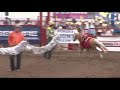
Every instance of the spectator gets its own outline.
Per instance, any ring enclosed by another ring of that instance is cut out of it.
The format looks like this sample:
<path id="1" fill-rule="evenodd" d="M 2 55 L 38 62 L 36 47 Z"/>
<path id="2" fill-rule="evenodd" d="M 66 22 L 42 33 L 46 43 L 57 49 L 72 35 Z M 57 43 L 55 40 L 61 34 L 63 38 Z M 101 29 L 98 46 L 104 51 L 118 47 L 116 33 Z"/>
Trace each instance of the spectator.
<path id="1" fill-rule="evenodd" d="M 12 23 L 12 21 L 10 17 L 9 19 L 9 25 L 13 24 Z"/>
<path id="2" fill-rule="evenodd" d="M 90 23 L 89 24 L 89 31 L 88 31 L 90 35 L 95 36 L 96 36 L 96 32 L 95 27 L 92 22 Z"/>
<path id="3" fill-rule="evenodd" d="M 18 25 L 20 25 L 20 21 L 18 20 L 15 21 L 15 26 Z"/>
<path id="4" fill-rule="evenodd" d="M 112 29 L 108 26 L 106 26 L 106 30 L 104 35 L 109 36 L 113 36 L 113 32 L 114 34 L 113 30 L 114 29 Z"/>
<path id="5" fill-rule="evenodd" d="M 97 35 L 101 35 L 102 34 L 102 30 L 103 26 L 101 25 L 104 23 L 100 22 L 98 25 L 97 30 Z"/>
<path id="6" fill-rule="evenodd" d="M 73 26 L 73 24 L 75 23 L 71 22 L 69 24 L 71 29 L 73 29 L 74 24 Z"/>
<path id="7" fill-rule="evenodd" d="M 29 19 L 31 18 L 27 18 L 26 23 L 25 21 L 25 25 L 27 25 L 32 24 L 31 20 Z"/>
<path id="8" fill-rule="evenodd" d="M 105 33 L 107 30 L 108 29 L 107 24 L 103 23 L 102 26 L 103 30 L 102 28 L 102 33 Z"/>
<path id="9" fill-rule="evenodd" d="M 48 27 L 48 25 L 46 24 L 44 24 L 43 28 L 45 31 Z"/>
<path id="10" fill-rule="evenodd" d="M 53 28 L 55 24 L 53 21 L 49 21 L 49 26 L 46 31 L 47 44 L 51 41 L 54 36 L 55 33 L 54 32 Z M 52 55 L 52 53 L 53 49 L 44 53 L 44 58 L 49 59 L 51 59 Z"/>
<path id="11" fill-rule="evenodd" d="M 73 27 L 73 30 L 77 30 L 77 27 Z"/>
<path id="12" fill-rule="evenodd" d="M 79 21 L 79 28 L 82 29 L 82 22 Z"/>
<path id="13" fill-rule="evenodd" d="M 60 26 L 57 28 L 60 30 L 64 29 Z"/>
<path id="14" fill-rule="evenodd" d="M 89 31 L 88 33 L 89 29 L 89 25 L 87 21 L 85 24 L 85 33 L 87 33 L 88 35 Z"/>
<path id="15" fill-rule="evenodd" d="M 118 24 L 118 28 L 120 28 L 120 21 Z"/>
<path id="16" fill-rule="evenodd" d="M 6 16 L 4 23 L 4 25 L 11 25 L 11 19 L 7 17 Z"/>
<path id="17" fill-rule="evenodd" d="M 63 17 L 60 21 L 60 27 L 61 25 L 63 29 L 66 29 L 66 19 Z"/>
<path id="18" fill-rule="evenodd" d="M 55 25 L 56 29 L 60 26 L 60 22 L 56 22 Z"/>
<path id="19" fill-rule="evenodd" d="M 76 22 L 75 25 L 75 27 L 79 28 L 80 24 L 80 22 Z"/>
<path id="20" fill-rule="evenodd" d="M 69 22 L 66 22 L 66 29 L 69 29 Z"/>
<path id="21" fill-rule="evenodd" d="M 81 25 L 81 29 L 85 29 L 85 22 L 83 21 Z"/>
<path id="22" fill-rule="evenodd" d="M 71 30 L 72 30 L 71 22 L 67 22 L 69 23 L 66 23 L 66 29 Z"/>
<path id="23" fill-rule="evenodd" d="M 80 25 L 80 29 L 83 31 L 80 33 L 84 34 L 85 32 L 85 22 L 81 22 Z"/>
<path id="24" fill-rule="evenodd" d="M 93 24 L 95 28 L 96 34 L 97 36 L 97 31 L 98 23 L 95 21 Z"/>
<path id="25" fill-rule="evenodd" d="M 95 21 L 94 25 L 96 26 L 100 23 L 98 21 Z"/>
<path id="26" fill-rule="evenodd" d="M 77 22 L 75 18 L 73 17 L 71 22 L 76 23 Z"/>
<path id="27" fill-rule="evenodd" d="M 25 38 L 21 32 L 21 27 L 19 26 L 15 26 L 15 30 L 9 35 L 8 42 L 11 47 L 14 46 L 15 46 L 21 42 L 23 40 L 25 40 Z M 17 54 L 16 56 L 15 55 L 10 55 L 10 62 L 11 70 L 9 71 L 16 71 L 14 70 L 19 71 L 20 71 L 21 61 L 21 57 L 22 53 L 19 53 L 21 54 Z M 15 56 L 17 58 L 17 61 L 15 62 L 14 58 L 15 59 Z M 16 63 L 18 65 L 15 65 L 15 63 Z"/>

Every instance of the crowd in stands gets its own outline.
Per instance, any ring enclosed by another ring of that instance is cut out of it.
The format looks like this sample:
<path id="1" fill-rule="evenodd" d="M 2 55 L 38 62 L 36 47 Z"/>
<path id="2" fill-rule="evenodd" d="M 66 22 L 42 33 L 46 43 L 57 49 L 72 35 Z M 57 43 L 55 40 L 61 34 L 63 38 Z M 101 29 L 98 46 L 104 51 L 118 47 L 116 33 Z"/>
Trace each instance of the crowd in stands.
<path id="1" fill-rule="evenodd" d="M 112 24 L 108 24 L 110 23 L 104 20 L 103 20 L 95 21 L 97 20 L 91 21 L 78 21 L 74 18 L 72 18 L 72 20 L 68 22 L 65 18 L 62 18 L 59 22 L 55 22 L 54 30 L 55 29 L 70 30 L 76 29 L 80 32 L 83 33 L 87 33 L 94 36 L 101 35 L 114 35 L 114 30 L 112 26 L 110 25 Z M 118 24 L 116 25 L 120 27 L 120 23 L 116 23 Z"/>
<path id="2" fill-rule="evenodd" d="M 63 18 L 59 21 L 55 22 L 55 24 L 54 29 L 58 29 L 69 30 L 76 29 L 80 32 L 83 33 L 87 33 L 94 36 L 99 35 L 106 35 L 104 34 L 112 35 L 114 34 L 114 30 L 112 26 L 111 26 L 109 22 L 106 21 L 101 19 L 92 21 L 83 21 L 79 20 L 79 21 L 74 18 L 71 19 L 71 21 L 67 21 L 66 18 Z M 6 17 L 4 23 L 3 21 L 4 25 L 11 25 L 12 21 L 10 18 Z M 27 17 L 26 21 L 24 21 L 23 25 L 32 25 L 32 22 L 29 17 L 28 19 Z M 17 21 L 14 21 L 15 26 L 16 25 L 20 25 L 21 21 L 19 20 L 15 20 Z M 118 22 L 114 23 L 116 24 L 116 27 L 120 27 L 120 23 Z"/>
<path id="3" fill-rule="evenodd" d="M 12 21 L 11 18 L 6 17 L 3 23 L 3 25 L 12 25 Z M 32 20 L 31 22 L 30 18 L 27 18 L 23 25 L 32 25 Z M 16 25 L 20 25 L 21 20 L 20 22 L 20 20 L 15 20 L 14 23 Z"/>
<path id="4" fill-rule="evenodd" d="M 53 29 L 66 30 L 79 30 L 77 31 L 84 34 L 85 33 L 87 33 L 89 35 L 94 37 L 103 35 L 104 37 L 104 35 L 108 36 L 106 35 L 110 36 L 114 35 L 114 30 L 112 26 L 107 22 L 103 20 L 95 21 L 78 21 L 74 18 L 70 19 L 72 20 L 68 22 L 65 18 L 62 19 L 58 22 L 51 22 L 53 26 L 54 23 L 54 27 L 49 24 L 48 25 L 47 27 L 49 27 L 53 28 L 50 30 L 47 28 L 47 31 L 51 31 Z M 68 44 L 69 50 L 73 50 L 74 49 L 76 50 L 78 48 L 78 44 Z M 49 36 L 47 32 L 47 34 L 49 37 L 50 35 L 49 33 Z"/>

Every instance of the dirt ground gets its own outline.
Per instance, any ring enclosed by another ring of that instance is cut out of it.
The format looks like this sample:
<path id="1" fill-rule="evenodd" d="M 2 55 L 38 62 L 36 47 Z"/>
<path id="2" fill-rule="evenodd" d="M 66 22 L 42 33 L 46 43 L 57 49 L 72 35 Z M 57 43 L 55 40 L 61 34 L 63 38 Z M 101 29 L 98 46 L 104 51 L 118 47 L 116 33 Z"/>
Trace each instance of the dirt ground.
<path id="1" fill-rule="evenodd" d="M 9 69 L 9 56 L 7 55 L 0 55 L 0 78 L 115 78 L 120 77 L 120 53 L 118 52 L 109 52 L 106 54 L 104 54 L 104 58 L 102 59 L 99 58 L 99 55 L 97 51 L 92 51 L 91 53 L 91 57 L 89 57 L 87 52 L 83 52 L 83 54 L 80 54 L 79 51 L 70 51 L 56 50 L 53 52 L 53 56 L 51 60 L 44 59 L 42 56 L 43 55 L 35 55 L 29 52 L 25 52 L 23 53 L 22 64 L 22 68 L 20 72 L 10 72 L 6 71 Z"/>

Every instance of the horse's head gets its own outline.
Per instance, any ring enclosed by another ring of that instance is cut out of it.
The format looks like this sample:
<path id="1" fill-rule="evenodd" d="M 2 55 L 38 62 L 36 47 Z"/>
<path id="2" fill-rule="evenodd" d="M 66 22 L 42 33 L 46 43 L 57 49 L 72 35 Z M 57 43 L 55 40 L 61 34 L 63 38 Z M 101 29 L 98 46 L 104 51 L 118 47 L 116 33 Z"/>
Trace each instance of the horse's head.
<path id="1" fill-rule="evenodd" d="M 74 33 L 74 37 L 73 41 L 76 41 L 78 38 L 77 33 Z"/>
<path id="2" fill-rule="evenodd" d="M 72 41 L 76 41 L 77 39 L 81 39 L 82 38 L 82 34 L 78 33 L 74 33 L 74 40 Z"/>

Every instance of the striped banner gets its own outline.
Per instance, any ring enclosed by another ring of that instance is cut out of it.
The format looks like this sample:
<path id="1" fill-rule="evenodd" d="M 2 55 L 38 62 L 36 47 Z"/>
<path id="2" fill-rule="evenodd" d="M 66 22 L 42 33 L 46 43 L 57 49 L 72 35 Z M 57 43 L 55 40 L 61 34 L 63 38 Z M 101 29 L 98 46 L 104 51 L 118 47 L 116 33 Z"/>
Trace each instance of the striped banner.
<path id="1" fill-rule="evenodd" d="M 97 37 L 98 40 L 104 44 L 109 51 L 120 51 L 120 36 L 116 37 L 112 36 L 106 37 L 101 36 L 103 37 Z M 98 47 L 97 50 L 101 51 Z"/>

